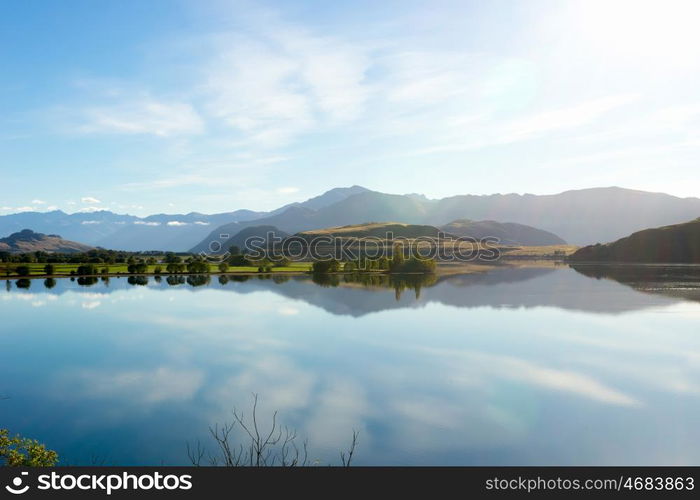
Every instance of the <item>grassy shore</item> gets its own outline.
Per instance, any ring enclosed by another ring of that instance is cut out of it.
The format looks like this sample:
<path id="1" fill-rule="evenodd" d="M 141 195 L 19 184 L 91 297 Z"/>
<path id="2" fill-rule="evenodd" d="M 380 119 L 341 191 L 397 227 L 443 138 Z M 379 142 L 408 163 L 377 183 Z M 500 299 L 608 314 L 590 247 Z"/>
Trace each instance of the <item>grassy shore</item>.
<path id="1" fill-rule="evenodd" d="M 28 277 L 32 278 L 49 277 L 65 277 L 76 276 L 78 267 L 84 264 L 68 264 L 64 263 L 54 264 L 54 271 L 50 276 L 44 272 L 45 263 L 30 263 L 28 264 L 8 264 L 11 273 L 8 277 L 5 265 L 0 265 L 0 278 L 11 278 Z M 131 275 L 136 273 L 128 273 L 128 264 L 93 264 L 99 272 L 92 276 L 108 276 Z M 225 272 L 221 272 L 216 264 L 210 264 L 209 273 L 189 273 L 185 272 L 176 274 L 243 274 L 258 273 L 258 267 L 250 266 L 230 266 Z M 288 266 L 271 268 L 271 273 L 304 273 L 311 271 L 311 263 L 303 262 L 293 262 Z M 165 264 L 147 265 L 147 272 L 137 274 L 145 275 L 168 275 Z M 30 268 L 30 274 L 26 276 L 18 276 L 14 270 L 22 265 Z M 162 268 L 160 273 L 154 272 L 157 267 Z M 107 269 L 106 274 L 101 271 Z"/>

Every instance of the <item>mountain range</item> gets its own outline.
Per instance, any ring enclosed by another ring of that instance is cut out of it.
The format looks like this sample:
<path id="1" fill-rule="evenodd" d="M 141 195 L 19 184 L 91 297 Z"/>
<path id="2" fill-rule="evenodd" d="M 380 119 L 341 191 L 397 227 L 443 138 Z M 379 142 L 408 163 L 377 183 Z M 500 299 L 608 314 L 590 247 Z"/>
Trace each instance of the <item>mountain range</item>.
<path id="1" fill-rule="evenodd" d="M 117 214 L 107 211 L 68 214 L 62 211 L 44 212 L 29 212 L 0 216 L 0 235 L 30 228 L 35 231 L 55 234 L 90 245 L 123 250 L 162 250 L 183 251 L 205 248 L 221 234 L 237 235 L 243 228 L 267 225 L 289 234 L 316 229 L 380 221 L 441 226 L 460 219 L 522 224 L 545 231 L 568 243 L 582 245 L 612 241 L 646 228 L 683 222 L 700 216 L 700 199 L 675 197 L 670 195 L 612 187 L 568 191 L 553 195 L 514 194 L 462 195 L 433 200 L 417 194 L 400 195 L 377 192 L 358 186 L 337 188 L 303 202 L 289 204 L 268 212 L 242 210 L 208 215 L 195 212 L 184 214 L 160 214 L 143 217 Z"/>

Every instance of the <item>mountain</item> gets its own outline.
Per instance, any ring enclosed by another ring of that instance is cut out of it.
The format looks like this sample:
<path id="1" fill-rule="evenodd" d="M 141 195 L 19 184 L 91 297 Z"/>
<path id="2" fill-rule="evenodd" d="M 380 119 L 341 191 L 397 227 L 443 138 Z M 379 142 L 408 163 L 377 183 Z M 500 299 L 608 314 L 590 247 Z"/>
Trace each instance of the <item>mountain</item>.
<path id="1" fill-rule="evenodd" d="M 262 224 L 275 226 L 286 232 L 295 233 L 321 228 L 366 223 L 370 221 L 385 220 L 397 221 L 403 223 L 416 223 L 426 217 L 426 210 L 421 200 L 415 199 L 400 195 L 394 195 L 370 191 L 366 191 L 351 196 L 319 210 L 315 210 L 298 205 L 292 206 L 279 213 L 250 222 L 245 221 L 231 223 L 217 228 L 208 235 L 196 248 L 207 248 L 210 241 L 215 241 L 221 233 L 234 234 L 245 227 Z"/>
<path id="2" fill-rule="evenodd" d="M 68 239 L 83 242 L 90 245 L 119 250 L 162 250 L 185 251 L 203 239 L 213 228 L 235 220 L 249 220 L 268 214 L 264 212 L 255 212 L 248 210 L 239 210 L 232 212 L 209 215 L 194 212 L 187 214 L 159 214 L 145 217 L 117 214 L 110 211 L 102 211 L 68 214 L 62 211 L 40 212 L 24 212 L 0 217 L 0 234 L 8 234 L 29 226 L 36 231 L 48 233 L 59 233 Z"/>
<path id="3" fill-rule="evenodd" d="M 287 205 L 273 212 L 273 214 L 280 212 L 289 207 L 294 206 L 298 206 L 314 210 L 318 210 L 339 202 L 351 196 L 371 191 L 361 186 L 355 185 L 345 188 L 334 188 L 318 196 L 309 199 L 304 202 Z"/>
<path id="4" fill-rule="evenodd" d="M 603 245 L 598 244 L 581 248 L 569 258 L 574 261 L 594 261 L 617 262 L 646 263 L 700 263 L 700 218 L 689 222 L 640 231 L 614 242 Z"/>
<path id="5" fill-rule="evenodd" d="M 25 229 L 0 239 L 0 251 L 14 253 L 23 253 L 40 251 L 52 253 L 75 253 L 88 251 L 93 248 L 87 245 L 64 239 L 60 236 L 53 234 L 45 235 L 47 234 L 37 233 L 29 229 Z"/>
<path id="6" fill-rule="evenodd" d="M 677 223 L 700 215 L 700 198 L 680 198 L 664 194 L 610 187 L 586 189 L 542 196 L 527 194 L 462 195 L 436 200 L 414 195 L 394 195 L 367 190 L 317 210 L 300 206 L 294 206 L 254 221 L 240 221 L 215 229 L 202 243 L 215 239 L 220 232 L 233 234 L 250 225 L 272 225 L 290 233 L 321 228 L 387 220 L 410 224 L 426 224 L 440 226 L 459 219 L 502 221 L 530 226 L 551 233 L 572 244 L 580 245 L 614 240 L 651 225 L 663 225 Z"/>
<path id="7" fill-rule="evenodd" d="M 253 226 L 245 228 L 233 235 L 224 232 L 219 234 L 217 240 L 209 242 L 207 246 L 198 245 L 190 250 L 192 253 L 209 254 L 220 254 L 229 250 L 231 246 L 236 246 L 243 251 L 247 248 L 246 241 L 250 238 L 257 238 L 256 246 L 261 247 L 265 246 L 261 238 L 267 242 L 268 237 L 276 238 L 279 241 L 290 236 L 289 234 L 273 226 L 267 225 L 260 226 Z"/>
<path id="8" fill-rule="evenodd" d="M 214 229 L 229 223 L 242 222 L 247 223 L 229 234 L 235 234 L 244 227 L 255 225 L 255 220 L 281 213 L 290 212 L 282 220 L 297 218 L 300 213 L 311 213 L 350 196 L 368 191 L 359 185 L 345 188 L 336 188 L 304 202 L 287 205 L 271 212 L 260 212 L 244 209 L 210 215 L 194 212 L 186 214 L 159 214 L 143 217 L 117 214 L 110 211 L 81 212 L 69 214 L 62 211 L 42 212 L 24 212 L 0 217 L 0 234 L 7 234 L 29 226 L 37 231 L 51 233 L 58 232 L 71 239 L 106 248 L 131 251 L 154 250 L 186 251 L 199 243 Z"/>
<path id="9" fill-rule="evenodd" d="M 581 245 L 611 241 L 645 228 L 682 222 L 700 216 L 700 198 L 680 198 L 664 194 L 625 189 L 616 187 L 567 191 L 559 194 L 538 196 L 530 194 L 520 195 L 515 194 L 479 196 L 469 195 L 451 197 L 439 200 L 426 223 L 441 224 L 459 218 L 482 220 L 508 221 L 532 226 L 554 233 L 571 244 Z"/>
<path id="10" fill-rule="evenodd" d="M 319 236 L 328 236 L 336 238 L 363 238 L 372 237 L 384 239 L 389 232 L 396 238 L 402 237 L 407 238 L 430 237 L 437 237 L 440 232 L 438 228 L 426 225 L 415 225 L 387 222 L 389 223 L 370 223 L 327 228 L 301 232 L 296 235 L 306 239 L 310 239 Z"/>
<path id="11" fill-rule="evenodd" d="M 700 198 L 680 198 L 664 194 L 632 190 L 615 187 L 586 189 L 542 196 L 527 194 L 462 195 L 434 200 L 416 194 L 400 195 L 381 193 L 358 186 L 345 188 L 337 188 L 303 202 L 286 205 L 270 212 L 244 210 L 208 215 L 194 212 L 187 214 L 158 214 L 144 218 L 105 211 L 69 214 L 59 211 L 42 213 L 30 212 L 0 216 L 0 234 L 8 234 L 30 226 L 34 231 L 62 234 L 65 238 L 107 248 L 130 250 L 161 250 L 184 251 L 194 247 L 207 247 L 209 242 L 218 240 L 220 234 L 234 235 L 247 227 L 268 225 L 290 234 L 314 229 L 366 223 L 370 221 L 395 221 L 399 223 L 441 226 L 456 220 L 495 221 L 525 225 L 554 234 L 572 244 L 580 245 L 612 241 L 645 228 L 679 223 L 700 216 Z"/>
<path id="12" fill-rule="evenodd" d="M 474 221 L 467 219 L 458 219 L 439 228 L 446 233 L 462 237 L 470 237 L 478 240 L 488 237 L 494 237 L 499 239 L 501 244 L 507 245 L 534 246 L 562 245 L 567 243 L 565 241 L 553 233 L 522 224 L 512 223 L 502 223 L 494 221 Z"/>

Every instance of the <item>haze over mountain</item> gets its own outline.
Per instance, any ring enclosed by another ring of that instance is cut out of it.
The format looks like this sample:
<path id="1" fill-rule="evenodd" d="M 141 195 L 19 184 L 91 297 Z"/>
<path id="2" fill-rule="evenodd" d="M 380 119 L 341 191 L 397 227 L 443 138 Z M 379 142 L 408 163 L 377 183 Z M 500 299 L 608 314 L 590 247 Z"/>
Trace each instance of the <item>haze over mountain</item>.
<path id="1" fill-rule="evenodd" d="M 587 246 L 578 250 L 569 259 L 576 261 L 597 261 L 643 263 L 700 263 L 700 217 L 690 222 L 643 230 L 609 244 Z"/>
<path id="2" fill-rule="evenodd" d="M 427 224 L 440 226 L 459 219 L 504 221 L 531 226 L 554 234 L 571 244 L 585 245 L 590 243 L 611 241 L 651 225 L 662 225 L 680 222 L 697 217 L 700 212 L 700 198 L 680 198 L 669 195 L 611 187 L 569 191 L 554 195 L 538 195 L 524 194 L 464 195 L 435 200 L 413 195 L 398 195 L 367 191 L 349 196 L 322 209 L 314 210 L 299 206 L 294 206 L 276 214 L 257 219 L 253 222 L 244 221 L 228 224 L 215 229 L 202 243 L 217 237 L 220 232 L 234 234 L 249 225 L 268 224 L 290 233 L 329 227 L 366 223 L 372 221 L 393 221 L 410 224 Z"/>
<path id="3" fill-rule="evenodd" d="M 37 233 L 28 229 L 24 229 L 5 238 L 0 238 L 0 251 L 14 253 L 24 253 L 40 251 L 52 253 L 75 253 L 88 251 L 93 247 L 80 243 L 63 239 L 61 236 L 54 234 L 47 234 Z"/>
<path id="4" fill-rule="evenodd" d="M 117 214 L 107 211 L 67 214 L 61 211 L 45 212 L 25 212 L 0 217 L 0 235 L 28 228 L 40 232 L 61 234 L 70 239 L 105 248 L 129 250 L 161 250 L 186 251 L 194 247 L 203 248 L 222 234 L 235 235 L 246 227 L 268 225 L 290 234 L 316 229 L 381 221 L 442 226 L 458 219 L 484 220 L 525 225 L 551 233 L 572 244 L 583 245 L 616 240 L 638 230 L 683 222 L 700 216 L 700 198 L 681 198 L 665 194 L 632 190 L 615 187 L 586 189 L 551 195 L 513 194 L 463 195 L 434 200 L 415 194 L 401 195 L 381 193 L 356 186 L 337 188 L 303 202 L 286 205 L 270 212 L 244 210 L 208 215 L 194 212 L 187 214 L 161 214 L 144 217 Z"/>
<path id="5" fill-rule="evenodd" d="M 389 222 L 381 223 L 372 222 L 374 223 L 358 224 L 342 226 L 306 231 L 298 233 L 299 236 L 310 238 L 318 236 L 328 236 L 342 238 L 363 238 L 370 237 L 385 238 L 389 232 L 395 237 L 411 238 L 426 237 L 436 237 L 440 234 L 440 229 L 429 225 L 418 225 Z"/>
<path id="6" fill-rule="evenodd" d="M 237 220 L 250 220 L 269 214 L 245 210 L 210 215 L 197 213 L 181 214 L 157 214 L 146 217 L 118 214 L 109 211 L 81 212 L 70 214 L 59 210 L 48 212 L 24 212 L 0 217 L 0 236 L 26 228 L 39 232 L 61 234 L 68 239 L 83 242 L 90 245 L 113 249 L 134 251 L 143 250 L 162 250 L 185 251 L 205 237 L 214 227 Z"/>
<path id="7" fill-rule="evenodd" d="M 467 219 L 460 219 L 440 227 L 440 229 L 447 233 L 461 237 L 470 237 L 478 240 L 489 237 L 499 238 L 499 244 L 510 245 L 537 246 L 559 245 L 566 244 L 564 240 L 553 233 L 522 224 L 510 223 L 504 223 L 493 221 L 474 221 Z"/>

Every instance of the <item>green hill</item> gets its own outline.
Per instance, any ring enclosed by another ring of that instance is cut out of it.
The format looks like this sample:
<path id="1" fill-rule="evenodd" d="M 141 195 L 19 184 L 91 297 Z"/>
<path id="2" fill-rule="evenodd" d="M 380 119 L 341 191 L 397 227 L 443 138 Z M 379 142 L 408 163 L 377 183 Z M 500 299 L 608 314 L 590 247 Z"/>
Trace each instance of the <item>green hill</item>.
<path id="1" fill-rule="evenodd" d="M 654 263 L 700 263 L 700 217 L 690 222 L 643 230 L 611 243 L 587 246 L 578 250 L 569 258 L 574 261 Z"/>

